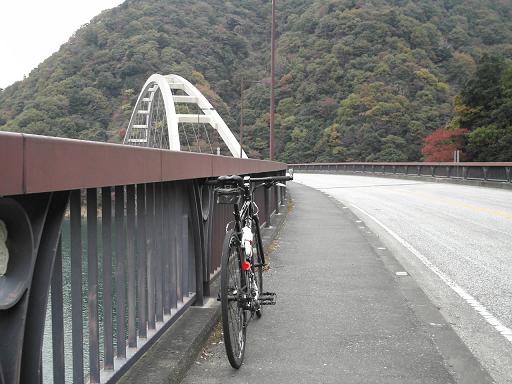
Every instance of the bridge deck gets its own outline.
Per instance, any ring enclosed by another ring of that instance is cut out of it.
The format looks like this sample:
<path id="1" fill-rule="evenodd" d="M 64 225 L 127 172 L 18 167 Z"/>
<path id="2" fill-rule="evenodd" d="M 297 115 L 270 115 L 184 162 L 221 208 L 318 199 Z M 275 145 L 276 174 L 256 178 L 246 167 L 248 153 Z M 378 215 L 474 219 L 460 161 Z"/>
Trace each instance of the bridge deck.
<path id="1" fill-rule="evenodd" d="M 403 268 L 386 251 L 375 236 L 362 224 L 355 223 L 356 218 L 351 212 L 321 193 L 303 186 L 291 184 L 290 191 L 295 204 L 278 238 L 279 247 L 272 255 L 270 271 L 265 276 L 265 289 L 278 291 L 278 305 L 266 309 L 262 319 L 251 322 L 248 331 L 248 340 L 244 366 L 238 371 L 232 370 L 226 358 L 223 345 L 212 339 L 203 354 L 189 372 L 183 383 L 409 383 L 491 383 L 491 379 L 467 349 L 438 311 L 428 300 L 410 276 L 400 277 L 395 274 Z"/>

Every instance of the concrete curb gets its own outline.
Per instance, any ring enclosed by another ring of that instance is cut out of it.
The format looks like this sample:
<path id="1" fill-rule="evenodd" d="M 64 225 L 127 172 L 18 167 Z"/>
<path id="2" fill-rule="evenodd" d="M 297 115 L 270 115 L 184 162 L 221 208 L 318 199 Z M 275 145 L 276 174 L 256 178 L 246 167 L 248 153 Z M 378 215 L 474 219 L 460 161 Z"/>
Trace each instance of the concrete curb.
<path id="1" fill-rule="evenodd" d="M 220 305 L 216 300 L 220 282 L 218 277 L 212 281 L 211 292 L 211 297 L 207 299 L 202 307 L 190 307 L 185 312 L 134 365 L 126 373 L 119 382 L 123 384 L 161 384 L 180 384 L 190 367 L 194 362 L 206 343 L 212 331 L 220 319 L 221 314 Z M 271 218 L 272 226 L 262 229 L 262 238 L 265 249 L 269 249 L 269 247 L 279 232 L 285 221 L 288 210 L 286 205 L 288 200 L 286 200 L 286 204 L 280 207 L 280 214 L 274 214 Z"/>

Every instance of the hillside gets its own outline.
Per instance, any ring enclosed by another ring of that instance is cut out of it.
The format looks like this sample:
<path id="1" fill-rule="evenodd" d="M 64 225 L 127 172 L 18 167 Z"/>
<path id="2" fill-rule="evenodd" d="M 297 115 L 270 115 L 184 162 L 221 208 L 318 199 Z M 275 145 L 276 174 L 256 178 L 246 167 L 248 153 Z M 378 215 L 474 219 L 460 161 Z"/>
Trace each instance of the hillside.
<path id="1" fill-rule="evenodd" d="M 276 129 L 278 136 L 276 153 L 281 160 L 292 162 L 310 161 L 379 160 L 420 160 L 423 139 L 453 119 L 454 99 L 474 73 L 484 53 L 499 54 L 506 59 L 512 56 L 512 6 L 505 0 L 455 0 L 433 1 L 381 0 L 279 0 L 278 5 L 278 80 Z M 238 126 L 240 77 L 244 77 L 248 85 L 244 95 L 246 102 L 244 114 L 250 157 L 267 156 L 269 91 L 268 79 L 270 2 L 262 0 L 225 1 L 217 0 L 128 0 L 119 7 L 102 13 L 81 29 L 57 52 L 31 72 L 28 78 L 9 87 L 0 94 L 0 129 L 97 140 L 119 141 L 118 130 L 126 126 L 137 95 L 147 77 L 153 73 L 177 73 L 200 85 L 235 132 Z"/>
<path id="2" fill-rule="evenodd" d="M 211 1 L 197 0 L 183 1 L 142 1 L 128 0 L 120 6 L 102 13 L 75 33 L 73 37 L 57 52 L 31 72 L 27 79 L 7 88 L 0 97 L 0 129 L 96 140 L 119 140 L 117 133 L 119 129 L 126 126 L 136 99 L 146 79 L 153 73 L 177 73 L 200 85 L 216 105 L 229 124 L 235 125 L 221 99 L 209 90 L 209 82 L 224 100 L 230 101 L 237 97 L 234 93 L 240 87 L 232 83 L 232 77 L 241 65 L 251 54 L 265 49 L 255 37 L 266 34 L 265 30 L 258 29 L 258 21 L 263 17 L 259 9 L 263 1 L 251 1 L 242 7 L 219 0 Z"/>

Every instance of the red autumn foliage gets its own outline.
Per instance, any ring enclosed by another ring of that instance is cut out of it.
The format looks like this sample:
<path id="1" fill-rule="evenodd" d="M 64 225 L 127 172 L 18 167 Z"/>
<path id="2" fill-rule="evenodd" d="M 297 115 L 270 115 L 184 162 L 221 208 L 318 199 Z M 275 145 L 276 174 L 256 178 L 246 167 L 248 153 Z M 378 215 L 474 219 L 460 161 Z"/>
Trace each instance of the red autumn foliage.
<path id="1" fill-rule="evenodd" d="M 125 139 L 124 138 L 126 134 L 126 130 L 125 128 L 121 128 L 120 130 L 119 128 L 118 134 L 121 139 Z"/>
<path id="2" fill-rule="evenodd" d="M 448 130 L 441 128 L 435 131 L 424 139 L 424 145 L 422 149 L 422 153 L 425 158 L 425 161 L 430 162 L 448 162 L 453 161 L 453 154 L 455 150 L 462 150 L 464 146 L 464 137 L 468 130 L 463 128 L 461 128 L 454 130 Z M 462 153 L 461 160 L 464 157 Z"/>

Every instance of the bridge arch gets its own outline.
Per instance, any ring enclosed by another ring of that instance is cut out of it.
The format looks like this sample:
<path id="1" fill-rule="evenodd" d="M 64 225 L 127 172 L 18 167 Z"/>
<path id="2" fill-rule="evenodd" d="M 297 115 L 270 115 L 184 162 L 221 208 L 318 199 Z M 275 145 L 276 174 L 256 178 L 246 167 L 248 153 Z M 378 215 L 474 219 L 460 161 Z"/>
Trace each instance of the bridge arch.
<path id="1" fill-rule="evenodd" d="M 217 153 L 239 157 L 247 158 L 246 153 L 241 149 L 238 141 L 222 118 L 207 99 L 196 87 L 183 77 L 173 74 L 166 75 L 152 74 L 144 85 L 133 110 L 123 143 L 137 146 L 185 151 L 211 153 Z"/>

